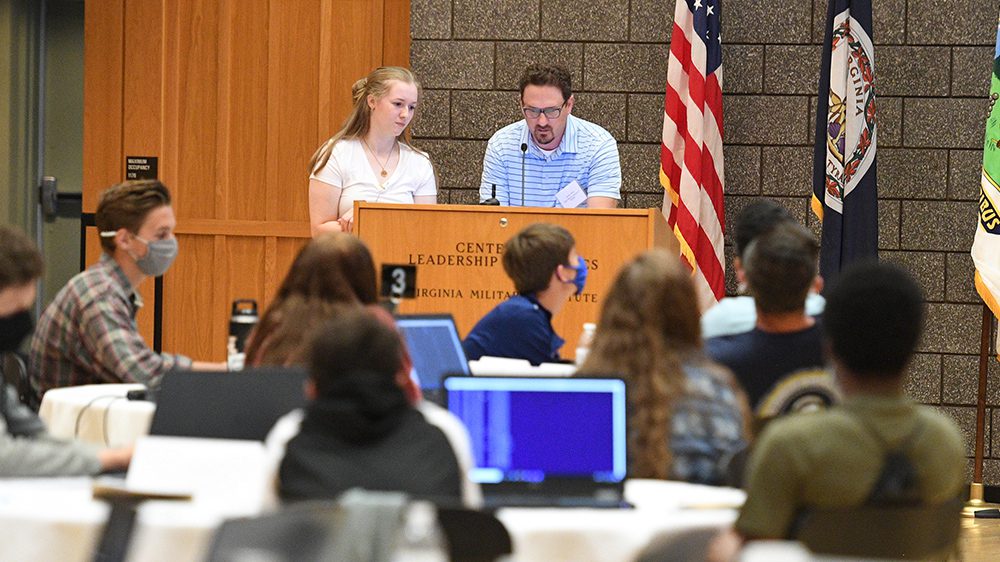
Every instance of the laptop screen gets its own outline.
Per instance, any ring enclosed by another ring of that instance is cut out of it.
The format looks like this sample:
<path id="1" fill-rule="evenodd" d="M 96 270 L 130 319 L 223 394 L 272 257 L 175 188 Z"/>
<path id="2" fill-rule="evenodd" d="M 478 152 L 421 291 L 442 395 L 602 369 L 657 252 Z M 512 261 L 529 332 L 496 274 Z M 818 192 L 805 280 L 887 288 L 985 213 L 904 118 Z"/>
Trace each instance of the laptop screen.
<path id="1" fill-rule="evenodd" d="M 437 390 L 440 386 L 442 377 L 447 374 L 469 374 L 469 368 L 452 315 L 399 315 L 396 319 L 397 325 L 404 337 L 413 362 L 413 375 L 423 390 Z"/>
<path id="2" fill-rule="evenodd" d="M 447 377 L 444 382 L 448 409 L 463 421 L 470 433 L 475 463 L 470 479 L 485 484 L 508 482 L 541 482 L 550 478 L 583 478 L 596 482 L 622 482 L 626 476 L 626 386 L 622 379 L 572 378 L 478 377 Z"/>

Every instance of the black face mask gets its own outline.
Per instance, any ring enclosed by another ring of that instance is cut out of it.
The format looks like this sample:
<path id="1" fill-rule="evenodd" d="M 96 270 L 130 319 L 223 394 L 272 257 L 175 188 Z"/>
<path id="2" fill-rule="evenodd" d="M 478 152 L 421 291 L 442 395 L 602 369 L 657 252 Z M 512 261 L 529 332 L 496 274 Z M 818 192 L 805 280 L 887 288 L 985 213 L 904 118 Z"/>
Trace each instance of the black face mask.
<path id="1" fill-rule="evenodd" d="M 0 317 L 0 353 L 14 351 L 18 349 L 22 341 L 33 331 L 34 325 L 32 318 L 27 309 L 7 316 Z"/>

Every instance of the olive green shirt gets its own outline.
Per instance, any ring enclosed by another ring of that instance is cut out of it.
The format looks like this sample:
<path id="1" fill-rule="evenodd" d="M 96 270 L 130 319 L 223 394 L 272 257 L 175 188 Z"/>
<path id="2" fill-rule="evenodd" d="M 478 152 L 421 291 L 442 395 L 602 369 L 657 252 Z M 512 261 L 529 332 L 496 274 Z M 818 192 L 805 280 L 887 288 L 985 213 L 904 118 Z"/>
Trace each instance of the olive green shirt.
<path id="1" fill-rule="evenodd" d="M 903 397 L 858 396 L 850 398 L 840 406 L 822 412 L 794 414 L 771 422 L 756 443 L 748 465 L 746 482 L 747 498 L 736 523 L 736 530 L 748 538 L 787 538 L 797 514 L 804 508 L 842 508 L 864 504 L 881 472 L 885 454 L 901 446 L 916 429 L 918 420 L 922 426 L 916 438 L 910 441 L 905 451 L 918 476 L 921 496 L 926 503 L 938 503 L 957 498 L 964 487 L 965 456 L 963 440 L 953 421 L 931 408 L 918 405 Z"/>

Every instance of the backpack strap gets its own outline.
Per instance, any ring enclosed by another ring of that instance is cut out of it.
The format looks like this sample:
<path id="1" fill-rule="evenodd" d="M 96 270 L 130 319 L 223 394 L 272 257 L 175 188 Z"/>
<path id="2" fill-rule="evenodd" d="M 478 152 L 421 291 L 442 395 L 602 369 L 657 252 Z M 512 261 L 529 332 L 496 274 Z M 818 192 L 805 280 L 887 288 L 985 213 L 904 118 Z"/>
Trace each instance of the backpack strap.
<path id="1" fill-rule="evenodd" d="M 885 452 L 881 469 L 877 478 L 866 501 L 866 505 L 905 504 L 915 504 L 920 503 L 919 490 L 919 478 L 911 460 L 907 454 L 922 434 L 926 425 L 922 419 L 918 418 L 916 425 L 897 447 L 890 447 L 869 421 L 862 418 L 858 420 L 880 444 Z"/>

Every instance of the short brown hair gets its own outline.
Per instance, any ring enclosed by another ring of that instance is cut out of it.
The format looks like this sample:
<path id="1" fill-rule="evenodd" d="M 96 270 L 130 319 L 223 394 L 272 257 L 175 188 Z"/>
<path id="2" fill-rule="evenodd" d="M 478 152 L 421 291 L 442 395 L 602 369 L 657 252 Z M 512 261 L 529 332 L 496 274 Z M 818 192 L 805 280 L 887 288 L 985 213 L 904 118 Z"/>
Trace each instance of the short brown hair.
<path id="1" fill-rule="evenodd" d="M 553 86 L 559 88 L 564 98 L 564 102 L 568 100 L 572 94 L 572 80 L 569 71 L 564 67 L 559 65 L 543 64 L 532 64 L 525 69 L 519 81 L 519 89 L 521 97 L 523 98 L 525 88 L 529 85 L 542 86 Z"/>
<path id="2" fill-rule="evenodd" d="M 120 183 L 109 188 L 101 194 L 95 216 L 95 223 L 100 233 L 114 232 L 122 228 L 134 233 L 138 231 L 151 211 L 158 208 L 171 205 L 170 193 L 166 186 L 158 180 L 133 180 Z M 116 246 L 113 236 L 100 236 L 102 248 L 109 253 L 114 252 Z"/>
<path id="3" fill-rule="evenodd" d="M 752 242 L 746 251 L 745 271 L 751 293 L 759 310 L 766 313 L 787 313 L 803 309 L 808 292 L 817 274 L 818 244 L 811 232 L 797 223 L 789 222 L 778 225 Z"/>
<path id="4" fill-rule="evenodd" d="M 575 244 L 573 236 L 563 227 L 547 223 L 535 223 L 523 229 L 506 243 L 502 259 L 504 270 L 514 283 L 516 291 L 520 294 L 532 294 L 546 289 L 557 266 L 562 265 L 577 265 L 567 263 L 568 257 Z"/>
<path id="5" fill-rule="evenodd" d="M 38 279 L 42 274 L 44 267 L 41 255 L 35 244 L 19 230 L 3 224 L 0 228 L 0 291 L 13 287 L 21 287 Z"/>

